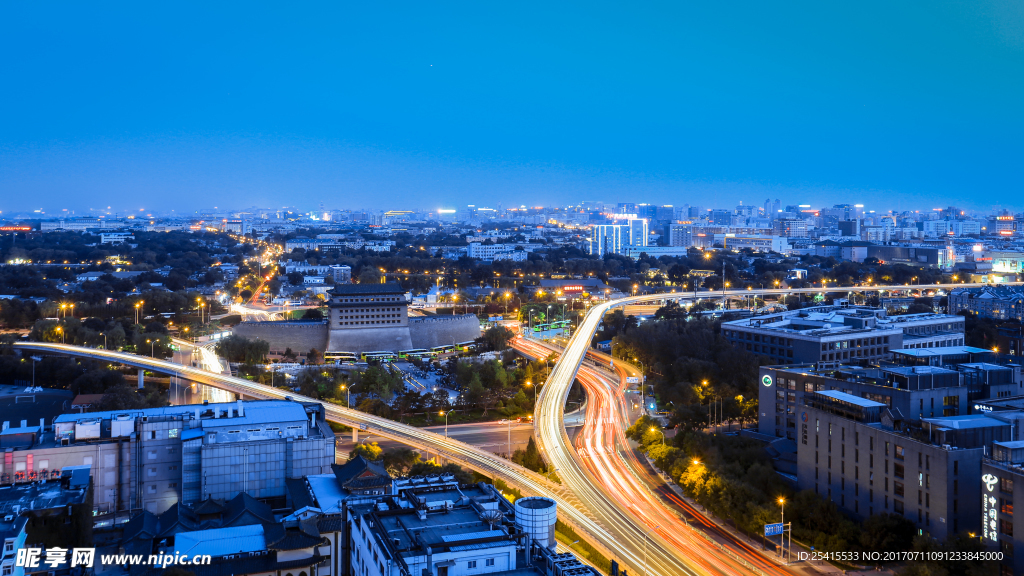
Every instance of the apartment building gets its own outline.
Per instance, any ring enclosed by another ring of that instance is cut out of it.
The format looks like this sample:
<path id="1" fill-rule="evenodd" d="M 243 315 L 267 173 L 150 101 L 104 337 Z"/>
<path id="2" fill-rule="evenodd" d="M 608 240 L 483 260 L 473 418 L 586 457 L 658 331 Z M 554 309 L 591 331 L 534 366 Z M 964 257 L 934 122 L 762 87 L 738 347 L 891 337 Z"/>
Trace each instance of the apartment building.
<path id="1" fill-rule="evenodd" d="M 1024 320 L 1024 288 L 1016 286 L 987 286 L 979 288 L 956 288 L 949 292 L 948 299 L 948 311 L 952 314 L 967 312 L 978 316 L 1000 320 Z"/>

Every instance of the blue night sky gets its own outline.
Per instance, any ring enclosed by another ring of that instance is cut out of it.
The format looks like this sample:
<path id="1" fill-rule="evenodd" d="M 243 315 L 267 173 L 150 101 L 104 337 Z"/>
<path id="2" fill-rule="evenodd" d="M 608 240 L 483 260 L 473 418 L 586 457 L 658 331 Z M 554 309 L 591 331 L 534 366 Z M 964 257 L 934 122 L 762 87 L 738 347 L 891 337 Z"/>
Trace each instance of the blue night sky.
<path id="1" fill-rule="evenodd" d="M 496 3 L 136 3 L 6 3 L 0 9 L 0 210 L 9 211 L 101 208 L 158 210 L 264 206 L 387 208 L 562 204 L 588 200 L 729 206 L 779 197 L 784 204 L 858 202 L 872 209 L 925 209 L 953 204 L 975 209 L 1023 208 L 1024 3 L 968 1 L 962 2 Z"/>

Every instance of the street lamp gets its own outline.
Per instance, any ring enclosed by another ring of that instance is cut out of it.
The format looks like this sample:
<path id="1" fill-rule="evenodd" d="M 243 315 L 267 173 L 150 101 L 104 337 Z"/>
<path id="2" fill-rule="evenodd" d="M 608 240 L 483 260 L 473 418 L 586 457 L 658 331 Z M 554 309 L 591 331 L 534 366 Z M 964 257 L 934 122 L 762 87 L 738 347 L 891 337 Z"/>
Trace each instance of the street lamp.
<path id="1" fill-rule="evenodd" d="M 780 496 L 777 501 L 780 505 L 781 509 L 781 522 L 783 530 L 785 530 L 784 514 L 784 510 L 785 498 Z M 780 549 L 783 556 L 785 556 L 786 549 L 785 548 L 785 532 L 783 532 L 780 543 Z M 791 538 L 791 531 L 790 533 L 790 540 Z M 791 539 L 790 541 L 790 547 L 791 545 Z"/>
<path id="2" fill-rule="evenodd" d="M 147 343 L 151 343 L 151 357 L 155 358 L 155 341 L 153 341 L 149 339 L 146 340 Z"/>
<path id="3" fill-rule="evenodd" d="M 439 413 L 445 417 L 445 436 L 447 439 L 448 435 L 448 417 L 449 413 L 459 410 L 449 410 L 446 412 L 447 411 L 442 411 Z"/>
<path id="4" fill-rule="evenodd" d="M 531 382 L 527 381 L 524 385 L 528 387 L 533 387 L 535 394 L 535 406 L 536 408 L 537 398 L 537 387 L 532 384 Z"/>
<path id="5" fill-rule="evenodd" d="M 61 336 L 62 342 L 63 345 L 65 341 L 64 338 L 64 333 L 61 327 L 57 325 L 56 330 Z"/>
<path id="6" fill-rule="evenodd" d="M 341 385 L 341 389 L 346 391 L 346 407 L 351 408 L 350 397 L 350 388 L 346 385 Z"/>
<path id="7" fill-rule="evenodd" d="M 659 432 L 662 436 L 664 446 L 666 443 L 666 438 L 664 432 L 656 427 L 651 426 L 650 431 L 653 432 Z"/>

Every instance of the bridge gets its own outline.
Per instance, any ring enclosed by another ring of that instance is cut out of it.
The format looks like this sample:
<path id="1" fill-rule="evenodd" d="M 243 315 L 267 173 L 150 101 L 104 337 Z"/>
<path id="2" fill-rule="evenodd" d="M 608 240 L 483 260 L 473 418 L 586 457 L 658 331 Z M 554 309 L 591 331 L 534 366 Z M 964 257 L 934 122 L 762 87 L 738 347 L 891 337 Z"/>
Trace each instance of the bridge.
<path id="1" fill-rule="evenodd" d="M 504 481 L 528 494 L 550 497 L 559 503 L 560 516 L 568 523 L 585 532 L 613 558 L 638 573 L 646 567 L 649 574 L 697 574 L 703 571 L 693 563 L 693 551 L 675 549 L 667 540 L 651 533 L 629 508 L 621 507 L 603 497 L 591 475 L 579 465 L 563 425 L 566 398 L 599 323 L 605 314 L 614 308 L 654 301 L 694 299 L 694 292 L 669 292 L 628 297 L 599 304 L 590 309 L 553 370 L 540 395 L 535 414 L 537 438 L 548 462 L 557 468 L 564 485 L 560 486 L 544 477 L 479 448 L 430 432 L 358 411 L 234 377 L 144 356 L 54 343 L 22 342 L 14 344 L 15 349 L 73 356 L 121 364 L 174 376 L 233 392 L 243 397 L 258 399 L 289 399 L 302 402 L 318 402 L 324 406 L 327 420 L 377 434 L 463 465 L 482 474 Z M 856 291 L 908 291 L 981 286 L 985 284 L 956 283 L 928 285 L 902 285 L 760 290 L 757 294 L 781 294 Z M 699 291 L 696 298 L 751 295 L 749 290 Z"/>

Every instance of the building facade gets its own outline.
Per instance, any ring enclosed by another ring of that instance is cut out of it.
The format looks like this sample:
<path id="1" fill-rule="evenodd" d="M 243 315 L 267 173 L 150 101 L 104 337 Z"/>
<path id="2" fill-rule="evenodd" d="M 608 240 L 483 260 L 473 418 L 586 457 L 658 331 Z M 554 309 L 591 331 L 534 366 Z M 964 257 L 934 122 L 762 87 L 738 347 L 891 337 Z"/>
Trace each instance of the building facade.
<path id="1" fill-rule="evenodd" d="M 1018 512 L 1024 508 L 1024 442 L 1020 441 L 993 442 L 991 457 L 983 459 L 981 470 L 981 500 L 978 514 L 982 525 L 979 535 L 987 547 L 1004 553 L 1000 564 L 1000 574 L 1008 576 L 1024 573 L 1024 514 L 1014 514 L 1015 505 Z"/>
<path id="2" fill-rule="evenodd" d="M 816 392 L 807 398 L 799 413 L 800 430 L 797 452 L 799 489 L 812 490 L 833 502 L 846 513 L 859 520 L 881 513 L 899 514 L 914 522 L 922 533 L 941 540 L 961 531 L 978 532 L 981 526 L 977 507 L 981 497 L 979 480 L 984 449 L 981 445 L 962 448 L 955 445 L 931 443 L 900 430 L 901 424 L 882 403 L 837 391 Z M 1010 425 L 993 421 L 1008 435 Z"/>
<path id="3" fill-rule="evenodd" d="M 647 246 L 648 236 L 648 224 L 646 219 L 630 219 L 622 224 L 604 224 L 591 226 L 591 236 L 589 246 L 589 253 L 593 255 L 602 256 L 606 254 L 623 254 L 626 247 L 642 247 Z"/>
<path id="4" fill-rule="evenodd" d="M 234 403 L 178 406 L 161 408 L 61 415 L 55 419 L 52 430 L 41 429 L 23 436 L 20 444 L 7 450 L 3 464 L 3 479 L 15 483 L 59 475 L 62 469 L 72 466 L 90 466 L 93 481 L 93 506 L 97 515 L 138 508 L 158 514 L 178 502 L 193 502 L 209 497 L 229 499 L 242 490 L 263 498 L 284 497 L 286 478 L 328 471 L 334 460 L 335 436 L 323 420 L 322 406 L 283 401 L 238 402 Z"/>
<path id="5" fill-rule="evenodd" d="M 733 344 L 756 354 L 769 357 L 777 364 L 798 364 L 815 363 L 835 365 L 851 362 L 876 362 L 889 358 L 891 351 L 909 346 L 924 347 L 950 346 L 963 343 L 964 321 L 963 317 L 940 314 L 913 314 L 888 317 L 884 309 L 823 306 L 747 318 L 722 323 L 722 334 Z"/>
<path id="6" fill-rule="evenodd" d="M 1024 321 L 1024 289 L 1016 286 L 987 286 L 979 288 L 955 288 L 948 295 L 948 310 L 950 314 L 958 314 L 966 312 L 979 316 L 999 320 L 1011 320 Z"/>

